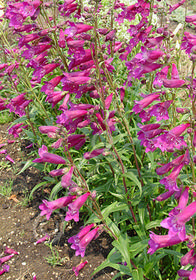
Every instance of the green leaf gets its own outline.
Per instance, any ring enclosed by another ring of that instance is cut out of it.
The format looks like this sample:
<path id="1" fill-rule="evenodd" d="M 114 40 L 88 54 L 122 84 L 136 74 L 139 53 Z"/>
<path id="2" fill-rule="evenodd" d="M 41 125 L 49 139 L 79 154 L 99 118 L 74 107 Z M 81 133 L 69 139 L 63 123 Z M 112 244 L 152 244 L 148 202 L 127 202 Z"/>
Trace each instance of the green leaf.
<path id="1" fill-rule="evenodd" d="M 148 230 L 152 228 L 159 227 L 160 225 L 161 220 L 154 220 L 156 221 L 152 221 L 145 225 L 147 226 L 145 227 L 147 231 Z"/>
<path id="2" fill-rule="evenodd" d="M 33 165 L 35 164 L 31 161 L 33 160 L 28 160 L 20 171 L 20 172 L 15 175 L 17 175 L 21 174 L 23 172 L 28 168 Z"/>
<path id="3" fill-rule="evenodd" d="M 130 262 L 129 245 L 129 240 L 127 234 L 123 235 L 120 235 L 119 239 L 114 241 L 113 241 L 112 245 L 120 252 L 123 258 L 127 263 L 127 267 L 131 270 L 130 271 L 132 270 L 132 266 Z"/>
<path id="4" fill-rule="evenodd" d="M 62 189 L 61 182 L 60 182 L 56 184 L 53 188 L 50 194 L 49 200 L 53 200 L 54 198 L 61 189 Z"/>
<path id="5" fill-rule="evenodd" d="M 144 274 L 142 268 L 137 268 L 139 269 L 134 269 L 132 272 L 133 280 L 144 280 L 143 275 Z"/>
<path id="6" fill-rule="evenodd" d="M 48 182 L 44 181 L 45 182 L 42 182 L 36 185 L 32 190 L 29 196 L 30 201 L 33 197 L 33 193 L 42 186 L 46 185 Z"/>
<path id="7" fill-rule="evenodd" d="M 148 245 L 148 243 L 149 239 L 144 239 L 146 240 L 143 240 L 134 244 L 130 246 L 130 250 L 131 258 L 135 257 L 136 255 L 145 249 Z"/>
<path id="8" fill-rule="evenodd" d="M 127 173 L 123 174 L 123 176 L 128 178 L 136 184 L 139 188 L 140 192 L 140 197 L 142 194 L 142 190 L 141 183 L 133 172 L 129 171 Z"/>

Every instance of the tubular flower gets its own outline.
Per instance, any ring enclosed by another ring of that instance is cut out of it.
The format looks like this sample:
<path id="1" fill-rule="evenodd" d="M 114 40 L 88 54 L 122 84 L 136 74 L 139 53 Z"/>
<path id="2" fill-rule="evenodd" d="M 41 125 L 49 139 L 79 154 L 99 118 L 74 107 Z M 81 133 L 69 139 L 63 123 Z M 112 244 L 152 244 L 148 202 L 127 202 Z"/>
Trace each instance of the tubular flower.
<path id="1" fill-rule="evenodd" d="M 77 196 L 65 196 L 67 197 L 62 197 L 56 200 L 52 201 L 43 200 L 42 202 L 44 203 L 39 206 L 39 207 L 41 211 L 40 215 L 42 216 L 46 215 L 48 221 L 53 211 L 57 209 L 62 208 L 66 206 L 73 201 L 76 197 Z"/>
<path id="2" fill-rule="evenodd" d="M 149 254 L 153 254 L 154 252 L 160 248 L 163 248 L 169 246 L 175 245 L 181 243 L 182 241 L 177 234 L 172 236 L 168 235 L 156 235 L 155 233 L 151 232 L 150 235 L 150 239 L 148 243 L 150 247 L 148 251 Z"/>
<path id="3" fill-rule="evenodd" d="M 186 237 L 186 234 L 185 223 L 190 220 L 190 219 L 196 212 L 196 201 L 194 201 L 186 207 L 185 207 L 176 215 L 174 215 L 175 211 L 170 214 L 172 216 L 170 217 L 165 219 L 161 222 L 161 226 L 165 228 L 169 229 L 169 235 L 172 236 L 177 234 L 182 241 L 184 241 Z"/>
<path id="4" fill-rule="evenodd" d="M 75 222 L 78 222 L 79 220 L 79 210 L 83 205 L 86 201 L 88 197 L 90 194 L 90 192 L 88 192 L 79 197 L 73 202 L 69 204 L 67 213 L 66 214 L 65 221 L 68 221 L 74 219 Z"/>
<path id="5" fill-rule="evenodd" d="M 86 226 L 81 229 L 79 233 L 69 238 L 68 241 L 70 243 L 72 243 L 71 248 L 75 250 L 77 249 L 79 244 L 81 240 L 92 228 L 93 227 L 96 225 L 92 223 L 92 224 Z"/>
<path id="6" fill-rule="evenodd" d="M 57 136 L 57 132 L 59 131 L 59 127 L 53 126 L 41 126 L 40 125 L 39 130 L 42 134 L 48 134 L 46 135 L 50 138 L 56 138 Z"/>
<path id="7" fill-rule="evenodd" d="M 181 150 L 182 148 L 187 146 L 186 142 L 184 141 L 182 136 L 180 136 L 190 125 L 191 124 L 187 123 L 178 126 L 167 132 L 159 136 L 154 139 L 154 143 L 155 147 L 160 148 L 162 152 L 166 151 L 170 152 L 174 150 L 174 149 L 178 149 Z"/>
<path id="8" fill-rule="evenodd" d="M 147 96 L 142 100 L 140 101 L 135 101 L 136 104 L 134 106 L 132 110 L 134 112 L 137 114 L 141 112 L 141 111 L 155 100 L 159 99 L 160 95 L 159 97 L 159 94 L 151 94 Z"/>
<path id="9" fill-rule="evenodd" d="M 88 262 L 89 261 L 84 261 L 86 262 L 83 262 L 76 267 L 73 267 L 72 269 L 74 272 L 76 276 L 76 277 L 79 275 L 79 271 L 84 268 L 84 267 Z"/>
<path id="10" fill-rule="evenodd" d="M 5 273 L 9 272 L 9 265 L 4 265 L 2 268 L 2 270 L 0 270 L 0 275 L 4 274 Z"/>
<path id="11" fill-rule="evenodd" d="M 73 248 L 76 250 L 75 255 L 77 256 L 81 255 L 81 257 L 84 257 L 86 248 L 89 243 L 98 236 L 99 226 L 85 234 L 80 240 L 79 243 Z"/>
<path id="12" fill-rule="evenodd" d="M 48 153 L 48 149 L 44 144 L 38 151 L 40 158 L 38 158 L 32 161 L 34 162 L 43 163 L 45 162 L 57 164 L 65 164 L 66 162 L 67 161 L 60 156 L 54 154 Z"/>
<path id="13" fill-rule="evenodd" d="M 179 189 L 176 182 L 178 176 L 181 170 L 184 165 L 184 163 L 179 164 L 181 165 L 176 166 L 168 176 L 163 178 L 163 179 L 160 180 L 160 183 L 166 186 L 164 187 L 170 191 L 179 191 Z"/>
<path id="14" fill-rule="evenodd" d="M 28 100 L 24 98 L 24 97 L 26 93 L 23 93 L 14 98 L 10 100 L 9 104 L 6 105 L 6 109 L 7 108 L 11 111 L 9 112 L 14 112 L 14 113 L 19 115 L 21 117 L 25 115 L 26 114 L 25 109 L 29 104 L 32 100 Z"/>

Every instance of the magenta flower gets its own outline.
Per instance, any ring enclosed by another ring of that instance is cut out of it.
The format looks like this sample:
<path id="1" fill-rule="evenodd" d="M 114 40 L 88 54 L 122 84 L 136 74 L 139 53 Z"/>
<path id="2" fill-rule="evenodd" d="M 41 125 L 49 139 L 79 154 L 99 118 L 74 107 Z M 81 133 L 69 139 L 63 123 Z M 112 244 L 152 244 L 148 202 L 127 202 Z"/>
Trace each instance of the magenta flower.
<path id="1" fill-rule="evenodd" d="M 182 163 L 186 164 L 187 165 L 188 165 L 190 161 L 190 157 L 188 149 L 187 149 L 184 155 L 182 155 L 176 158 L 170 162 L 161 166 L 162 167 L 157 168 L 156 171 L 158 175 L 162 175 L 170 171 L 173 167 L 178 166 Z"/>
<path id="2" fill-rule="evenodd" d="M 185 81 L 183 80 L 175 79 L 165 80 L 167 79 L 163 80 L 163 83 L 164 87 L 169 88 L 178 88 L 185 84 Z"/>
<path id="3" fill-rule="evenodd" d="M 62 176 L 64 173 L 65 175 L 66 169 L 66 168 L 62 168 L 64 169 L 59 169 L 53 170 L 49 172 L 49 175 L 53 176 L 51 177 Z"/>
<path id="4" fill-rule="evenodd" d="M 92 224 L 88 225 L 82 228 L 79 233 L 69 238 L 68 241 L 70 243 L 72 243 L 71 248 L 75 250 L 77 249 L 81 239 L 91 230 L 91 228 L 95 226 L 95 224 Z"/>
<path id="5" fill-rule="evenodd" d="M 93 152 L 88 152 L 84 153 L 83 157 L 86 159 L 90 159 L 95 157 L 101 154 L 104 155 L 105 155 L 104 151 L 106 150 L 103 148 L 100 149 L 98 149 L 91 151 Z"/>
<path id="6" fill-rule="evenodd" d="M 7 150 L 5 149 L 1 150 L 0 149 L 0 154 L 7 154 Z"/>
<path id="7" fill-rule="evenodd" d="M 185 22 L 186 21 L 188 23 L 190 23 L 196 21 L 196 15 L 192 15 L 190 16 L 186 16 Z"/>
<path id="8" fill-rule="evenodd" d="M 164 187 L 170 191 L 179 191 L 179 189 L 176 182 L 178 176 L 181 170 L 184 165 L 184 163 L 179 164 L 181 165 L 175 167 L 170 174 L 166 177 L 165 176 L 162 180 L 161 178 L 160 182 L 162 184 L 166 186 Z"/>
<path id="9" fill-rule="evenodd" d="M 190 259 L 193 257 L 194 253 L 194 249 L 192 249 L 184 255 L 181 259 L 181 266 L 185 266 L 190 263 Z"/>
<path id="10" fill-rule="evenodd" d="M 44 81 L 44 84 L 46 85 L 42 86 L 41 91 L 45 92 L 46 94 L 51 93 L 52 93 L 55 87 L 59 84 L 61 80 L 64 76 L 65 75 L 60 75 L 62 76 L 57 76 L 52 79 L 49 81 Z"/>
<path id="11" fill-rule="evenodd" d="M 165 219 L 161 222 L 161 226 L 165 228 L 169 229 L 169 233 L 168 233 L 170 236 L 175 235 L 177 234 L 182 241 L 184 241 L 186 237 L 186 234 L 185 223 L 190 220 L 190 219 L 196 212 L 196 201 L 194 201 L 186 207 L 184 207 L 177 215 L 173 215 L 175 211 L 170 214 L 172 216 Z"/>
<path id="12" fill-rule="evenodd" d="M 78 244 L 79 245 L 74 248 L 76 250 L 75 255 L 77 256 L 81 255 L 81 257 L 84 257 L 86 248 L 89 243 L 94 239 L 98 237 L 99 226 L 94 229 L 90 231 L 82 237 Z"/>
<path id="13" fill-rule="evenodd" d="M 42 216 L 46 215 L 48 221 L 53 211 L 60 208 L 63 208 L 73 201 L 76 197 L 77 196 L 65 196 L 67 197 L 62 197 L 56 200 L 52 201 L 42 200 L 43 204 L 40 205 L 39 208 L 41 211 L 40 215 Z"/>
<path id="14" fill-rule="evenodd" d="M 75 222 L 78 222 L 79 220 L 79 210 L 83 205 L 86 201 L 88 197 L 90 194 L 90 192 L 88 192 L 79 197 L 73 202 L 68 205 L 68 210 L 66 214 L 65 220 L 68 221 L 74 219 Z"/>
<path id="15" fill-rule="evenodd" d="M 13 254 L 0 258 L 0 265 L 1 265 L 5 262 L 6 262 L 11 259 L 14 255 L 15 254 Z"/>
<path id="16" fill-rule="evenodd" d="M 50 237 L 47 233 L 46 235 L 38 240 L 37 240 L 35 244 L 37 245 L 37 244 L 45 242 L 45 241 L 50 239 Z"/>
<path id="17" fill-rule="evenodd" d="M 57 104 L 65 97 L 66 93 L 63 91 L 55 91 L 53 92 L 47 93 L 46 102 L 47 100 L 47 102 L 52 104 L 52 108 Z"/>
<path id="18" fill-rule="evenodd" d="M 163 201 L 171 197 L 175 192 L 173 189 L 172 191 L 168 191 L 164 193 L 161 194 L 157 197 L 156 198 L 157 201 Z"/>
<path id="19" fill-rule="evenodd" d="M 51 138 L 56 138 L 57 136 L 57 132 L 59 131 L 59 127 L 53 126 L 40 126 L 39 129 L 40 132 L 44 134 L 48 134 L 46 135 Z"/>
<path id="20" fill-rule="evenodd" d="M 174 236 L 166 235 L 156 235 L 155 233 L 151 232 L 150 235 L 150 239 L 148 243 L 150 247 L 148 251 L 148 253 L 152 255 L 154 252 L 160 248 L 161 248 L 178 244 L 182 242 L 178 235 L 172 235 Z"/>
<path id="21" fill-rule="evenodd" d="M 11 155 L 7 155 L 5 159 L 6 160 L 12 162 L 10 163 L 15 163 L 15 161 L 9 156 Z"/>
<path id="22" fill-rule="evenodd" d="M 84 268 L 84 266 L 89 262 L 87 261 L 80 263 L 77 267 L 73 267 L 72 269 L 74 272 L 76 276 L 76 277 L 79 275 L 79 271 Z"/>
<path id="23" fill-rule="evenodd" d="M 178 272 L 177 272 L 179 276 L 184 278 L 185 276 L 186 278 L 187 279 L 191 279 L 186 277 L 189 277 L 191 273 L 191 271 L 189 271 L 181 269 L 182 270 L 178 270 Z M 181 280 L 182 280 L 182 278 L 178 279 Z"/>
<path id="24" fill-rule="evenodd" d="M 65 188 L 69 187 L 72 183 L 73 181 L 71 180 L 74 168 L 73 165 L 68 172 L 64 175 L 62 176 L 61 180 L 61 184 L 63 188 Z"/>
<path id="25" fill-rule="evenodd" d="M 13 249 L 6 247 L 6 249 L 4 251 L 5 254 L 11 254 L 18 255 L 19 253 Z"/>
<path id="26" fill-rule="evenodd" d="M 4 274 L 5 273 L 9 272 L 9 265 L 4 265 L 2 268 L 2 270 L 0 270 L 0 275 Z"/>
<path id="27" fill-rule="evenodd" d="M 50 73 L 59 66 L 61 65 L 58 63 L 51 63 L 35 69 L 35 71 L 33 73 L 32 79 L 33 77 L 37 82 L 41 82 L 41 79 L 46 75 Z"/>
<path id="28" fill-rule="evenodd" d="M 65 164 L 66 162 L 66 160 L 62 158 L 62 157 L 55 154 L 48 153 L 48 149 L 44 144 L 38 151 L 40 158 L 36 158 L 36 159 L 32 161 L 34 162 L 43 163 L 45 162 L 57 164 Z"/>
<path id="29" fill-rule="evenodd" d="M 157 121 L 161 121 L 162 119 L 166 120 L 169 119 L 168 110 L 168 109 L 173 101 L 174 100 L 167 100 L 167 101 L 160 103 L 158 103 L 152 106 L 149 110 L 149 115 L 151 116 L 155 116 Z"/>
<path id="30" fill-rule="evenodd" d="M 180 125 L 165 133 L 160 136 L 159 136 L 154 139 L 154 143 L 155 147 L 160 148 L 162 152 L 166 151 L 170 152 L 174 150 L 175 149 L 181 150 L 182 148 L 187 146 L 186 142 L 184 141 L 182 136 L 179 136 L 191 125 L 187 123 L 185 124 Z"/>
<path id="31" fill-rule="evenodd" d="M 141 111 L 155 100 L 159 99 L 160 95 L 159 97 L 159 94 L 151 94 L 147 96 L 142 100 L 140 101 L 135 101 L 136 104 L 134 106 L 132 110 L 134 112 L 137 114 L 141 112 Z"/>
<path id="32" fill-rule="evenodd" d="M 21 117 L 25 115 L 26 114 L 25 109 L 29 104 L 32 100 L 28 100 L 24 98 L 24 97 L 26 93 L 23 93 L 14 98 L 10 100 L 9 104 L 6 105 L 6 109 L 7 108 L 11 111 L 9 112 L 14 112 L 14 113 L 19 115 Z"/>

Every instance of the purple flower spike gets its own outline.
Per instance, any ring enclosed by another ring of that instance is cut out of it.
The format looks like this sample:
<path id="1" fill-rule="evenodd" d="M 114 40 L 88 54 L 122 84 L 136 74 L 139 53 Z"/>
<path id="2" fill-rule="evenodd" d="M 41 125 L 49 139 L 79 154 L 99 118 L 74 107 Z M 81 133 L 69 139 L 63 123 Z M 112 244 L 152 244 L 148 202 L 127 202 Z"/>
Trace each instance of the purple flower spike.
<path id="1" fill-rule="evenodd" d="M 57 164 L 65 164 L 66 162 L 67 161 L 60 156 L 54 154 L 48 153 L 48 150 L 46 146 L 44 144 L 38 151 L 40 158 L 38 158 L 32 161 L 34 162 L 43 163 L 45 162 Z"/>
<path id="2" fill-rule="evenodd" d="M 42 243 L 45 242 L 45 241 L 50 239 L 50 237 L 47 233 L 45 236 L 36 241 L 36 244 Z"/>
<path id="3" fill-rule="evenodd" d="M 66 206 L 73 201 L 76 197 L 75 195 L 73 196 L 62 197 L 56 200 L 52 201 L 42 200 L 43 204 L 40 205 L 39 208 L 41 211 L 40 215 L 42 216 L 45 214 L 48 221 L 53 211 L 57 209 L 62 208 Z"/>
<path id="4" fill-rule="evenodd" d="M 80 264 L 76 267 L 73 267 L 72 269 L 74 272 L 76 276 L 76 278 L 79 274 L 79 271 L 84 268 L 84 266 L 89 262 L 87 261 L 84 262 Z"/>
<path id="5" fill-rule="evenodd" d="M 15 254 L 13 254 L 0 258 L 0 265 L 4 263 L 5 262 L 6 262 L 11 259 L 14 255 Z"/>
<path id="6" fill-rule="evenodd" d="M 79 220 L 79 210 L 83 205 L 86 201 L 88 197 L 90 194 L 90 192 L 88 192 L 79 197 L 73 202 L 69 204 L 67 213 L 66 214 L 65 220 L 68 221 L 74 219 L 75 222 L 78 222 Z"/>
<path id="7" fill-rule="evenodd" d="M 13 249 L 6 247 L 5 251 L 3 252 L 6 254 L 11 254 L 18 255 L 19 253 Z"/>
<path id="8" fill-rule="evenodd" d="M 4 265 L 2 268 L 4 269 L 0 270 L 0 275 L 4 274 L 5 273 L 9 272 L 9 265 Z"/>

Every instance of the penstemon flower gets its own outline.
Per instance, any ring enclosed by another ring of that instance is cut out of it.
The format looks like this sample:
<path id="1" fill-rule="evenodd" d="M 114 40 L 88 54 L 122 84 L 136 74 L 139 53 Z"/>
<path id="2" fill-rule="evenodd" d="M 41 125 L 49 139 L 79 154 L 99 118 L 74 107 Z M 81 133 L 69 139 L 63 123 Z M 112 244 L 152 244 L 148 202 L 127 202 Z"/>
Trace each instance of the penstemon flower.
<path id="1" fill-rule="evenodd" d="M 63 157 L 54 154 L 48 153 L 48 149 L 44 144 L 38 151 L 40 158 L 38 158 L 32 161 L 35 162 L 42 163 L 49 162 L 47 163 L 61 164 L 65 164 L 66 162 L 66 160 L 62 158 Z"/>
<path id="2" fill-rule="evenodd" d="M 168 235 L 172 236 L 177 234 L 182 241 L 184 241 L 186 237 L 186 231 L 185 226 L 186 222 L 190 220 L 190 219 L 196 212 L 196 201 L 194 202 L 193 202 L 186 207 L 183 208 L 178 214 L 174 215 L 173 212 L 171 214 L 172 216 L 163 220 L 161 223 L 161 226 L 165 228 L 169 229 L 169 231 Z"/>
<path id="3" fill-rule="evenodd" d="M 75 222 L 78 222 L 79 220 L 79 209 L 81 208 L 88 198 L 90 194 L 90 192 L 88 192 L 79 197 L 73 202 L 68 205 L 68 210 L 66 214 L 65 221 L 68 221 L 74 219 Z"/>
<path id="4" fill-rule="evenodd" d="M 43 205 L 42 203 L 39 207 L 41 211 L 40 215 L 42 216 L 46 215 L 48 221 L 53 211 L 60 208 L 63 208 L 72 202 L 76 197 L 76 196 L 72 195 L 74 196 L 68 196 L 62 197 L 56 200 L 52 201 L 43 200 Z"/>
<path id="5" fill-rule="evenodd" d="M 79 271 L 85 267 L 85 265 L 89 262 L 87 261 L 80 263 L 77 267 L 73 267 L 72 269 L 74 272 L 76 276 L 76 278 L 79 274 Z"/>

